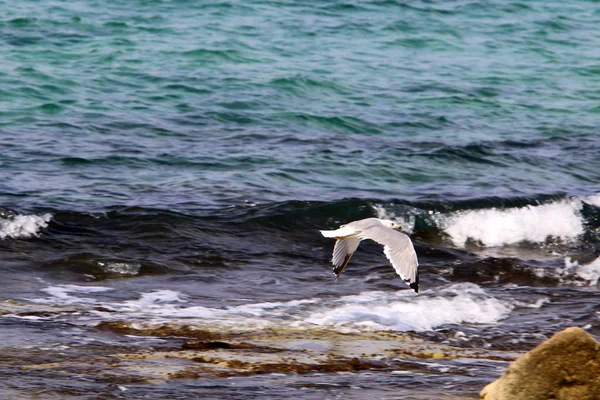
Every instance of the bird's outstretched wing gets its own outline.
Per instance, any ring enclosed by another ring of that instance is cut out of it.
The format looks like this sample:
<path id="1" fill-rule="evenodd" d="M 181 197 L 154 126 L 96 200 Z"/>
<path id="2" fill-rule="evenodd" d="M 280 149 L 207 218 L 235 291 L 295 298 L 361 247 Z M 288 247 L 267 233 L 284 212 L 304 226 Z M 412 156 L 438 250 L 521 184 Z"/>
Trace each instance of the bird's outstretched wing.
<path id="1" fill-rule="evenodd" d="M 350 260 L 352 256 L 356 250 L 361 240 L 360 238 L 352 236 L 337 240 L 334 247 L 332 259 L 333 268 L 333 272 L 339 277 Z"/>
<path id="2" fill-rule="evenodd" d="M 384 249 L 383 252 L 390 261 L 397 274 L 414 290 L 418 293 L 419 280 L 417 256 L 410 238 L 405 234 L 396 230 L 382 226 L 374 225 L 361 232 L 361 237 L 367 239 L 371 239 L 383 245 Z"/>

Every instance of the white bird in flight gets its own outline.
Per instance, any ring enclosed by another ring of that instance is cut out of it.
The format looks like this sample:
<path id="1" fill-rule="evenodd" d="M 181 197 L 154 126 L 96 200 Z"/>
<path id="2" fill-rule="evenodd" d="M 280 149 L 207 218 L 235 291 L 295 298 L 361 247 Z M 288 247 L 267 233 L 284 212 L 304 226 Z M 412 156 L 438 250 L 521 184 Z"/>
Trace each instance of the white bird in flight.
<path id="1" fill-rule="evenodd" d="M 402 227 L 390 220 L 383 220 L 376 218 L 367 218 L 346 224 L 335 230 L 320 230 L 324 237 L 337 239 L 334 247 L 332 259 L 333 272 L 339 277 L 355 252 L 361 240 L 366 239 L 371 239 L 384 246 L 383 252 L 390 261 L 397 274 L 417 293 L 419 285 L 418 260 L 413 244 L 407 235 L 397 230 Z"/>

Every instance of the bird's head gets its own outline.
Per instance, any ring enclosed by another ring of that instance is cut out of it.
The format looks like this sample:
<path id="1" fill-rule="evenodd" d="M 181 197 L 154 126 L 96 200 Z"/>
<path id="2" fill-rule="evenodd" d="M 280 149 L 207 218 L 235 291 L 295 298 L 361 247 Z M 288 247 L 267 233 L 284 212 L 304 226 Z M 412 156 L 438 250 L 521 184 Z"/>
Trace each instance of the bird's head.
<path id="1" fill-rule="evenodd" d="M 381 220 L 381 223 L 385 226 L 389 228 L 394 229 L 400 230 L 401 228 L 401 226 L 397 223 L 391 220 Z"/>

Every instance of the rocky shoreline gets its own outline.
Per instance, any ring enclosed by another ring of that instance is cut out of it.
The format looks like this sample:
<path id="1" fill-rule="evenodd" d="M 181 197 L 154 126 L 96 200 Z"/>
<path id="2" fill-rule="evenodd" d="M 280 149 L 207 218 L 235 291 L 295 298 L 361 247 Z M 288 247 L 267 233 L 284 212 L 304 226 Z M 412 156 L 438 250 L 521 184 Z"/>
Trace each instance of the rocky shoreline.
<path id="1" fill-rule="evenodd" d="M 432 377 L 432 366 L 437 366 L 440 381 L 449 381 L 458 376 L 483 376 L 481 368 L 486 366 L 489 377 L 495 375 L 490 366 L 499 371 L 508 366 L 506 373 L 498 380 L 488 385 L 480 394 L 482 400 L 523 400 L 536 399 L 592 400 L 600 398 L 600 344 L 582 329 L 570 328 L 557 334 L 509 365 L 519 355 L 513 352 L 479 348 L 459 347 L 427 339 L 417 333 L 407 332 L 341 332 L 329 329 L 270 329 L 246 331 L 226 331 L 212 329 L 197 322 L 152 324 L 142 321 L 114 319 L 92 324 L 83 328 L 104 340 L 48 346 L 4 346 L 0 364 L 3 371 L 34 373 L 43 376 L 75 377 L 121 388 L 131 385 L 161 386 L 182 380 L 223 379 L 266 376 L 304 376 L 348 373 L 416 376 L 421 374 L 426 381 Z M 13 301 L 0 302 L 0 315 L 11 318 L 56 320 L 56 316 L 91 312 L 76 307 L 32 305 Z M 466 398 L 463 390 L 462 396 L 439 392 L 446 399 Z M 477 390 L 474 386 L 467 397 L 477 398 Z M 110 310 L 94 309 L 92 313 L 106 313 Z"/>

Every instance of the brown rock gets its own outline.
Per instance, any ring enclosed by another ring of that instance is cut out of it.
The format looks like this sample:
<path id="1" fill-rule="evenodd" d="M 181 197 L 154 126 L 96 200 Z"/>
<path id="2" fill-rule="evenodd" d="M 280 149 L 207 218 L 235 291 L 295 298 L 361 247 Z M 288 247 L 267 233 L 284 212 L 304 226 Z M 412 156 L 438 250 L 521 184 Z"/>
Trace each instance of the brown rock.
<path id="1" fill-rule="evenodd" d="M 481 399 L 486 400 L 596 400 L 600 399 L 600 343 L 581 328 L 567 328 L 552 337 L 511 363 L 504 375 L 484 388 L 480 394 Z"/>

